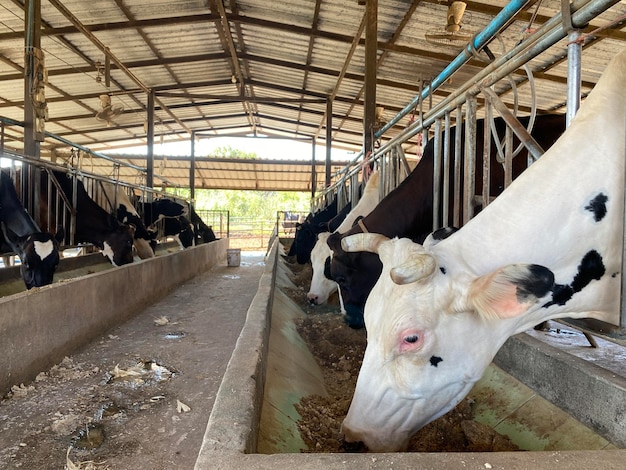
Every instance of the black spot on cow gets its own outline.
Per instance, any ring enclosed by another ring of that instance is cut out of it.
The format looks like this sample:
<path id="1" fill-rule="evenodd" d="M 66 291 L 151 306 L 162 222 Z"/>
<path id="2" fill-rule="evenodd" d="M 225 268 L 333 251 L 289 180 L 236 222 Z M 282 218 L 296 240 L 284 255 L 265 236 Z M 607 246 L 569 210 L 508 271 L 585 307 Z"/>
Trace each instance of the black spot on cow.
<path id="1" fill-rule="evenodd" d="M 581 291 L 593 280 L 600 280 L 606 271 L 601 255 L 596 250 L 592 250 L 585 254 L 578 267 L 578 270 L 571 284 L 567 285 L 557 284 L 552 288 L 552 300 L 544 305 L 545 308 L 555 305 L 564 305 L 572 298 L 574 294 Z"/>
<path id="2" fill-rule="evenodd" d="M 438 367 L 438 364 L 444 360 L 441 357 L 433 356 L 430 359 L 431 366 Z"/>
<path id="3" fill-rule="evenodd" d="M 445 275 L 446 274 L 446 270 L 445 267 L 442 266 L 438 269 L 440 269 L 441 273 Z"/>
<path id="4" fill-rule="evenodd" d="M 593 280 L 599 280 L 604 275 L 606 271 L 601 255 L 596 250 L 590 250 L 583 258 L 578 268 L 578 272 L 574 278 L 572 285 L 574 292 L 579 292 Z"/>
<path id="5" fill-rule="evenodd" d="M 517 295 L 521 302 L 522 301 L 527 298 L 533 296 L 536 298 L 540 298 L 548 294 L 554 285 L 554 275 L 551 270 L 543 266 L 534 264 L 528 267 L 528 275 L 517 282 Z"/>
<path id="6" fill-rule="evenodd" d="M 608 201 L 608 197 L 602 193 L 597 194 L 585 208 L 587 210 L 593 213 L 595 222 L 600 222 L 605 216 L 607 212 L 606 203 Z"/>

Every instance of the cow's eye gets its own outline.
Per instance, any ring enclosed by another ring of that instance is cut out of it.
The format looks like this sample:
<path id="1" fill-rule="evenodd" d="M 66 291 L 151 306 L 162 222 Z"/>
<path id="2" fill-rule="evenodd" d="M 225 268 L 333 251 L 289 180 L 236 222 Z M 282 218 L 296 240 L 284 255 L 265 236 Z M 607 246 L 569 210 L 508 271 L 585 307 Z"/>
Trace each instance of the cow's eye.
<path id="1" fill-rule="evenodd" d="M 407 343 L 414 344 L 412 343 L 417 343 L 419 340 L 419 336 L 417 335 L 412 335 L 405 337 L 404 340 Z"/>

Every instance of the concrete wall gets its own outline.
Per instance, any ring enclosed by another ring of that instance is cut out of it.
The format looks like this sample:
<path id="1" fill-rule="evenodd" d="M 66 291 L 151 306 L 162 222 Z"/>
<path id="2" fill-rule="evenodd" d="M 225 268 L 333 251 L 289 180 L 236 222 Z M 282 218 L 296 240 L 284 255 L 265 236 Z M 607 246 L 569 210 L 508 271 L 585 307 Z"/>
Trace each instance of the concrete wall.
<path id="1" fill-rule="evenodd" d="M 626 379 L 596 365 L 570 354 L 565 353 L 526 334 L 522 333 L 509 338 L 494 358 L 494 363 L 501 367 L 541 395 L 618 446 L 626 447 Z"/>
<path id="2" fill-rule="evenodd" d="M 217 264 L 226 264 L 226 251 L 228 247 L 228 239 L 222 239 L 211 243 L 142 261 L 79 278 L 70 282 L 58 282 L 48 286 L 9 296 L 0 299 L 0 355 L 2 366 L 0 370 L 0 393 L 4 394 L 14 385 L 31 381 L 40 372 L 49 368 L 77 349 L 166 295 L 179 285 Z"/>

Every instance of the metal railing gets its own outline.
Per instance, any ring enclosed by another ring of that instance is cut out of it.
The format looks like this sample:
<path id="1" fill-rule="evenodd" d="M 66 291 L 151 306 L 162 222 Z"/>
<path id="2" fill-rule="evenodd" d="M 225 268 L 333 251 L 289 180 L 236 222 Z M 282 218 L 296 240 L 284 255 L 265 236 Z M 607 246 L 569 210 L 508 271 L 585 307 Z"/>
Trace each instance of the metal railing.
<path id="1" fill-rule="evenodd" d="M 498 96 L 491 88 L 559 41 L 568 36 L 569 32 L 561 14 L 557 14 L 509 51 L 494 59 L 473 77 L 427 111 L 422 111 L 422 103 L 433 95 L 434 89 L 471 57 L 465 50 L 447 67 L 413 100 L 374 135 L 378 139 L 402 117 L 419 108 L 419 118 L 409 125 L 400 133 L 379 146 L 365 162 L 362 152 L 341 171 L 339 180 L 319 194 L 313 202 L 313 209 L 326 206 L 325 202 L 341 194 L 350 194 L 355 205 L 354 192 L 348 191 L 363 171 L 365 163 L 376 167 L 380 172 L 380 188 L 382 198 L 395 188 L 408 175 L 410 166 L 403 154 L 403 145 L 418 134 L 427 137 L 429 132 L 433 133 L 435 166 L 433 194 L 433 230 L 445 225 L 462 226 L 473 217 L 475 204 L 486 206 L 492 201 L 488 191 L 490 170 L 488 163 L 483 169 L 483 180 L 476 189 L 473 177 L 476 163 L 476 125 L 479 113 L 477 97 L 483 94 L 485 105 L 479 112 L 487 119 L 497 111 L 507 123 L 506 141 L 511 141 L 513 133 L 521 140 L 535 157 L 541 153 L 527 129 L 521 128 L 518 122 L 511 120 Z M 617 0 L 575 0 L 570 4 L 571 24 L 586 24 L 618 2 Z M 497 33 L 498 29 L 489 25 L 485 31 L 474 37 L 472 44 L 468 45 L 468 51 L 478 50 Z M 441 136 L 448 135 L 453 121 L 459 129 L 465 127 L 467 138 L 462 143 L 458 131 L 454 142 Z M 504 188 L 511 182 L 511 156 L 509 144 L 504 160 L 505 174 Z M 626 308 L 622 307 L 619 326 L 622 330 L 626 325 Z M 511 2 L 509 12 L 513 14 L 526 2 Z M 448 161 L 452 145 L 455 150 L 455 161 Z M 485 125 L 485 141 L 491 138 L 489 126 Z M 451 183 L 456 190 L 449 202 L 449 188 Z M 460 165 L 464 165 L 464 179 L 460 180 Z M 577 72 L 568 66 L 568 75 Z M 568 97 L 572 85 L 568 79 Z"/>

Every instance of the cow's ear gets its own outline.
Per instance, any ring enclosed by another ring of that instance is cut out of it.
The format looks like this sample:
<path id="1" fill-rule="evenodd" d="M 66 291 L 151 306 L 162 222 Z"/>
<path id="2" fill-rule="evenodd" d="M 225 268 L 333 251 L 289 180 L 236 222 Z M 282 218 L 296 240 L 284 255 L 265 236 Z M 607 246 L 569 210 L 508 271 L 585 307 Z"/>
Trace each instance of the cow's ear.
<path id="1" fill-rule="evenodd" d="M 54 236 L 55 239 L 60 245 L 63 240 L 65 235 L 65 232 L 63 226 L 59 226 L 57 229 L 57 231 Z"/>
<path id="2" fill-rule="evenodd" d="M 327 242 L 326 242 L 330 249 L 334 252 L 338 252 L 341 248 L 341 241 L 342 237 L 340 233 L 334 232 L 327 238 Z"/>
<path id="3" fill-rule="evenodd" d="M 511 264 L 474 280 L 470 286 L 469 299 L 472 306 L 480 315 L 490 318 L 513 318 L 524 313 L 541 298 L 550 292 L 554 284 L 554 274 L 546 267 L 533 264 Z"/>
<path id="4" fill-rule="evenodd" d="M 0 223 L 0 226 L 3 234 L 6 241 L 9 245 L 16 253 L 20 258 L 20 259 L 24 259 L 24 250 L 23 248 L 28 237 L 28 236 L 21 237 L 16 234 L 7 226 L 3 223 Z"/>

